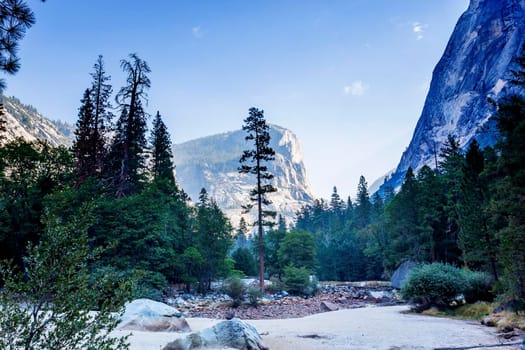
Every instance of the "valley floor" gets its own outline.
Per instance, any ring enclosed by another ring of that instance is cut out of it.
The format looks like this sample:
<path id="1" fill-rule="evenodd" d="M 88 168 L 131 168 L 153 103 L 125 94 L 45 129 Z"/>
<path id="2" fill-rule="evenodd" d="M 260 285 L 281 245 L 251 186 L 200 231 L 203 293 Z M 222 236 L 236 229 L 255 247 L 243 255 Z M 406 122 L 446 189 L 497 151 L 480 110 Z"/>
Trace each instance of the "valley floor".
<path id="1" fill-rule="evenodd" d="M 453 347 L 500 343 L 492 328 L 488 328 L 477 323 L 402 313 L 409 308 L 405 306 L 372 307 L 349 309 L 322 313 L 296 319 L 285 319 L 247 320 L 259 331 L 266 345 L 272 350 L 296 349 L 307 350 L 311 349 L 394 350 L 428 350 L 440 347 Z M 135 330 L 130 338 L 131 350 L 157 350 L 176 338 L 187 334 L 136 332 Z M 196 318 L 187 319 L 193 331 L 199 331 L 221 321 L 216 319 Z M 505 350 L 519 349 L 519 346 L 499 348 Z M 118 332 L 119 336 L 126 332 Z"/>

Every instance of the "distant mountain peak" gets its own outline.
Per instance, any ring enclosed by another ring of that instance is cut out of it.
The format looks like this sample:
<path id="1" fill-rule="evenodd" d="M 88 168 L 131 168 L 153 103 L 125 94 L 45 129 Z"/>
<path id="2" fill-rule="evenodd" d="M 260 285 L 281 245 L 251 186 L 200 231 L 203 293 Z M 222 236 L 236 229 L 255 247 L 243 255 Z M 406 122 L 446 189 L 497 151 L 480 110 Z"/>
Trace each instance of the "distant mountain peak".
<path id="1" fill-rule="evenodd" d="M 239 174 L 237 170 L 243 150 L 251 148 L 251 144 L 245 140 L 246 133 L 241 130 L 237 130 L 205 137 L 174 145 L 174 161 L 176 168 L 177 181 L 192 199 L 196 199 L 201 188 L 206 188 L 210 197 L 214 199 L 231 220 L 233 225 L 237 225 L 242 215 L 250 222 L 254 221 L 254 215 L 243 215 L 242 210 L 241 206 L 248 203 L 249 192 L 255 185 L 255 180 L 252 176 L 245 174 Z M 303 155 L 300 143 L 296 135 L 288 129 L 275 125 L 270 125 L 271 146 L 276 152 L 275 161 L 268 163 L 269 172 L 275 176 L 274 185 L 278 188 L 277 192 L 269 195 L 269 199 L 273 202 L 272 209 L 284 216 L 288 223 L 292 223 L 296 213 L 303 206 L 312 203 L 313 197 L 303 161 Z"/>

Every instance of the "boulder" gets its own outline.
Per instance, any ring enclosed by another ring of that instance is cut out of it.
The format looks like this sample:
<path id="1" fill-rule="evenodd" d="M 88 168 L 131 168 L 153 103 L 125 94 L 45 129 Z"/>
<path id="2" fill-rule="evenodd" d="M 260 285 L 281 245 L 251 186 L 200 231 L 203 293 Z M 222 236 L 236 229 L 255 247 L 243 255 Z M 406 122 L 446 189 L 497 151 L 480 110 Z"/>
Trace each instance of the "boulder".
<path id="1" fill-rule="evenodd" d="M 322 301 L 324 302 L 321 302 L 320 307 L 321 311 L 335 311 L 339 310 L 339 306 L 331 302 L 326 301 Z"/>
<path id="2" fill-rule="evenodd" d="M 396 269 L 396 270 L 392 276 L 391 281 L 391 286 L 394 288 L 400 289 L 407 278 L 409 274 L 417 265 L 417 264 L 412 261 L 408 260 L 404 262 Z"/>
<path id="3" fill-rule="evenodd" d="M 132 330 L 156 332 L 190 332 L 191 330 L 188 324 L 177 309 L 162 303 L 147 299 L 138 299 L 131 302 L 126 305 L 124 314 L 122 316 L 118 329 L 125 330 Z"/>
<path id="4" fill-rule="evenodd" d="M 210 328 L 205 329 L 199 332 L 193 333 L 182 339 L 178 339 L 166 345 L 162 350 L 186 350 L 195 349 L 218 348 L 228 348 L 244 350 L 269 350 L 264 344 L 261 337 L 255 328 L 251 325 L 237 318 L 231 320 L 223 321 Z"/>

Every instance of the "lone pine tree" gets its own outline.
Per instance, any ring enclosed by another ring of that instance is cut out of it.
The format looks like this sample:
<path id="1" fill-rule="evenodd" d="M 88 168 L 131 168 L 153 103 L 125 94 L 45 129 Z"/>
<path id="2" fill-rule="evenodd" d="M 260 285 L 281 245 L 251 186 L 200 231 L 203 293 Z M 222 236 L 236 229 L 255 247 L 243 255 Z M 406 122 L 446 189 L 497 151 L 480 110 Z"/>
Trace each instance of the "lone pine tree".
<path id="1" fill-rule="evenodd" d="M 266 218 L 275 218 L 276 212 L 268 210 L 263 210 L 263 206 L 267 206 L 272 203 L 267 197 L 268 194 L 278 191 L 271 182 L 274 176 L 268 170 L 267 163 L 275 160 L 275 151 L 269 146 L 270 140 L 269 127 L 266 123 L 263 111 L 253 107 L 249 109 L 249 116 L 244 121 L 243 130 L 248 133 L 244 140 L 253 142 L 253 148 L 248 150 L 244 150 L 240 160 L 241 165 L 237 170 L 242 174 L 250 174 L 256 177 L 256 186 L 250 193 L 250 203 L 244 206 L 245 212 L 249 212 L 253 208 L 255 203 L 257 210 L 257 219 L 255 223 L 258 229 L 259 267 L 260 289 L 264 291 L 264 260 L 263 237 L 263 226 L 271 225 L 271 222 L 266 220 Z"/>

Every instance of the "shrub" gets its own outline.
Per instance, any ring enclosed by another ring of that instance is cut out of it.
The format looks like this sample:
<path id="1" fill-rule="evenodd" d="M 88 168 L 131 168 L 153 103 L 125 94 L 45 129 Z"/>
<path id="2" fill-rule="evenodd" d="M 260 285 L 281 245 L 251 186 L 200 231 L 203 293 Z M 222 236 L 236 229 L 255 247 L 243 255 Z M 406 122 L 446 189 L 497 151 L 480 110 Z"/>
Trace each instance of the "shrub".
<path id="1" fill-rule="evenodd" d="M 310 285 L 310 275 L 309 271 L 305 268 L 297 268 L 290 265 L 285 267 L 283 276 L 284 288 L 288 293 L 293 294 L 299 294 L 303 295 L 308 294 L 308 289 Z"/>
<path id="2" fill-rule="evenodd" d="M 463 293 L 465 297 L 465 301 L 468 303 L 473 303 L 479 301 L 493 301 L 493 296 L 491 290 L 493 283 L 493 279 L 491 275 L 485 272 L 477 272 L 465 269 L 463 269 L 462 272 L 463 277 L 465 280 L 465 287 Z"/>
<path id="3" fill-rule="evenodd" d="M 256 307 L 257 307 L 259 299 L 262 297 L 262 293 L 260 289 L 259 288 L 251 287 L 247 289 L 247 292 L 248 296 L 250 305 Z"/>
<path id="4" fill-rule="evenodd" d="M 46 228 L 41 241 L 38 245 L 28 247 L 28 254 L 24 259 L 25 272 L 16 272 L 6 263 L 0 265 L 0 278 L 5 283 L 0 293 L 0 349 L 66 349 L 70 350 L 93 349 L 105 350 L 116 349 L 128 349 L 127 336 L 118 338 L 111 337 L 110 333 L 118 326 L 119 318 L 114 316 L 114 310 L 120 315 L 124 309 L 124 304 L 131 296 L 132 281 L 124 279 L 115 282 L 114 277 L 100 270 L 96 277 L 90 274 L 87 264 L 98 257 L 90 248 L 86 231 L 89 217 L 83 211 L 79 217 L 68 224 L 62 224 L 53 218 L 47 219 Z M 98 309 L 96 314 L 91 315 L 90 310 Z"/>
<path id="5" fill-rule="evenodd" d="M 237 307 L 241 305 L 243 300 L 243 297 L 246 291 L 246 286 L 240 278 L 236 277 L 232 277 L 227 279 L 223 283 L 223 290 L 232 300 L 232 306 Z"/>
<path id="6" fill-rule="evenodd" d="M 460 270 L 450 265 L 439 263 L 423 265 L 412 270 L 406 282 L 401 289 L 401 294 L 404 299 L 415 302 L 419 302 L 427 306 L 449 304 L 456 296 L 464 291 L 465 279 Z"/>
<path id="7" fill-rule="evenodd" d="M 168 288 L 168 282 L 163 274 L 153 271 L 137 270 L 139 271 L 134 272 L 139 276 L 138 285 L 136 289 L 134 297 L 137 298 L 145 298 L 157 301 L 162 301 L 163 292 Z"/>

